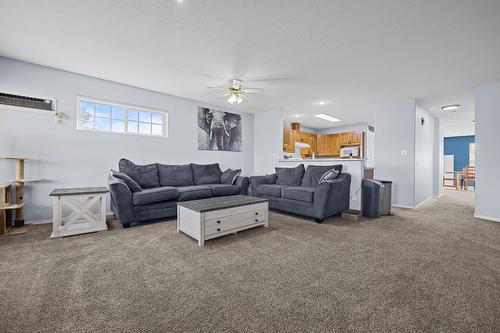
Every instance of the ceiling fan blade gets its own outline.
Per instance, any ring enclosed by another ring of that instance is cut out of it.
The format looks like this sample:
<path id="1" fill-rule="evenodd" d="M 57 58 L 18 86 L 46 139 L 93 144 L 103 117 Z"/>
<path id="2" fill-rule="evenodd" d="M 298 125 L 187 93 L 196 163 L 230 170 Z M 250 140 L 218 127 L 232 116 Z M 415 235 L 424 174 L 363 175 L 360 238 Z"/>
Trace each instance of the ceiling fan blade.
<path id="1" fill-rule="evenodd" d="M 211 89 L 217 91 L 226 91 L 229 89 L 226 87 L 206 87 L 207 89 Z"/>
<path id="2" fill-rule="evenodd" d="M 244 81 L 247 82 L 289 82 L 301 80 L 297 77 L 272 77 L 270 78 L 245 78 Z"/>
<path id="3" fill-rule="evenodd" d="M 200 78 L 214 80 L 225 82 L 228 80 L 225 78 L 220 77 L 208 74 L 195 72 L 190 72 L 187 74 Z"/>

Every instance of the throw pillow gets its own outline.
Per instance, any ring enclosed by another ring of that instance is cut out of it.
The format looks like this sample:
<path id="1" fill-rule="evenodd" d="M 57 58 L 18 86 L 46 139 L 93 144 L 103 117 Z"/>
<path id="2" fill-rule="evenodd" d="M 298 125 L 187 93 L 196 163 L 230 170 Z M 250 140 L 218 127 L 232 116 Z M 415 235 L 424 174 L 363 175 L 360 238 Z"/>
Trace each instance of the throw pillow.
<path id="1" fill-rule="evenodd" d="M 226 170 L 221 174 L 221 183 L 224 184 L 234 184 L 237 178 L 241 173 L 241 169 L 232 170 L 230 168 Z"/>
<path id="2" fill-rule="evenodd" d="M 340 175 L 340 171 L 336 169 L 332 169 L 328 171 L 327 171 L 320 179 L 319 183 L 325 182 L 329 182 L 334 180 L 335 179 Z"/>
<path id="3" fill-rule="evenodd" d="M 119 162 L 119 171 L 127 175 L 131 178 L 143 188 L 158 187 L 160 186 L 158 175 L 157 167 L 156 163 L 154 164 L 142 165 L 138 165 L 134 163 L 129 160 L 122 158 Z"/>
<path id="4" fill-rule="evenodd" d="M 210 164 L 206 165 L 202 165 L 191 163 L 191 166 L 193 174 L 194 183 L 195 185 L 212 184 L 221 184 L 221 177 L 222 171 L 221 171 L 218 163 Z"/>
<path id="5" fill-rule="evenodd" d="M 111 170 L 111 174 L 112 176 L 121 180 L 126 184 L 132 193 L 142 191 L 142 189 L 138 183 L 136 182 L 131 178 L 125 174 L 114 170 Z"/>
<path id="6" fill-rule="evenodd" d="M 300 186 L 301 185 L 305 170 L 304 165 L 305 164 L 301 164 L 294 168 L 281 168 L 277 167 L 275 168 L 277 176 L 276 185 Z"/>
<path id="7" fill-rule="evenodd" d="M 326 166 L 318 165 L 309 165 L 306 170 L 303 178 L 301 186 L 306 187 L 316 187 L 319 183 L 321 178 L 324 174 L 332 169 L 335 169 L 341 172 L 342 168 L 341 164 L 337 165 L 324 165 Z"/>

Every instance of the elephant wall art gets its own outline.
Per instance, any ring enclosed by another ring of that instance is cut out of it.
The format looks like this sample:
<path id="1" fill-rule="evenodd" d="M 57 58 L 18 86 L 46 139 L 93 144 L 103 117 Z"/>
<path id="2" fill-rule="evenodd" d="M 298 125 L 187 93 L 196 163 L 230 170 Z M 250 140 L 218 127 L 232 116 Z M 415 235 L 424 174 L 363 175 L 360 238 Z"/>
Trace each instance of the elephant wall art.
<path id="1" fill-rule="evenodd" d="M 227 112 L 219 111 L 201 107 L 198 107 L 198 150 L 205 150 L 234 151 L 240 152 L 242 147 L 241 136 L 241 115 Z"/>

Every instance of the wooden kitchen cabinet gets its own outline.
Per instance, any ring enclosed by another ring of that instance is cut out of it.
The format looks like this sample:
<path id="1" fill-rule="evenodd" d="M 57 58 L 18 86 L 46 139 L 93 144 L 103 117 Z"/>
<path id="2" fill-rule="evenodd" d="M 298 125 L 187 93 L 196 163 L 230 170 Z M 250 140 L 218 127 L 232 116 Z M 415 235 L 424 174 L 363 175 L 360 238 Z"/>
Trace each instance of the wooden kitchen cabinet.
<path id="1" fill-rule="evenodd" d="M 352 132 L 351 135 L 351 143 L 349 144 L 356 145 L 361 145 L 362 139 L 362 133 L 360 132 Z"/>
<path id="2" fill-rule="evenodd" d="M 328 145 L 329 135 L 317 135 L 317 155 L 321 156 L 325 156 L 328 155 L 329 148 Z"/>
<path id="3" fill-rule="evenodd" d="M 340 141 L 340 136 L 337 134 L 330 134 L 331 135 L 328 135 L 329 150 L 329 154 L 327 155 L 337 157 L 340 155 L 340 144 L 339 139 Z"/>

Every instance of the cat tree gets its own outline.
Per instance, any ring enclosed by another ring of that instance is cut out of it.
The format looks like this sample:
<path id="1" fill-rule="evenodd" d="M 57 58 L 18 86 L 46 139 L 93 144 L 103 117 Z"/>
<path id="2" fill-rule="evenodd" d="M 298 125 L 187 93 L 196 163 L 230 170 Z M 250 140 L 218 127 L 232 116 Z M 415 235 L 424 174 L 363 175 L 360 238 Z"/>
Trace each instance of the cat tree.
<path id="1" fill-rule="evenodd" d="M 15 184 L 15 203 L 11 203 L 11 188 L 10 184 L 0 184 L 0 235 L 9 235 L 20 234 L 28 232 L 32 225 L 25 225 L 24 220 L 24 191 L 25 183 L 38 181 L 41 179 L 29 177 L 25 177 L 24 170 L 25 161 L 30 159 L 29 158 L 14 156 L 2 156 L 0 159 L 11 160 L 16 160 L 16 172 L 15 179 L 10 181 Z M 15 213 L 14 228 L 12 228 L 12 217 L 14 211 Z"/>

